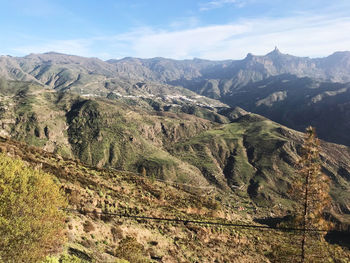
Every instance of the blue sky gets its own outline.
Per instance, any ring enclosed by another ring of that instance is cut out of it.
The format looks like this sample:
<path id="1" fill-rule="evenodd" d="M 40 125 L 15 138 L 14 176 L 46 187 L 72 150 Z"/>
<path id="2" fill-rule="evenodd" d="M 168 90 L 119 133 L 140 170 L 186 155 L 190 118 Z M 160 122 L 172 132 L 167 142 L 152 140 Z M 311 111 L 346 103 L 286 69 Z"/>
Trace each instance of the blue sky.
<path id="1" fill-rule="evenodd" d="M 128 56 L 147 58 L 159 56 L 178 59 L 186 59 L 195 57 L 210 59 L 242 59 L 248 52 L 259 55 L 267 53 L 277 46 L 282 52 L 300 56 L 321 57 L 340 50 L 350 50 L 350 0 L 326 0 L 269 0 L 100 0 L 0 0 L 1 7 L 0 24 L 0 54 L 18 56 L 22 56 L 32 53 L 41 53 L 51 51 L 104 59 L 121 58 Z"/>

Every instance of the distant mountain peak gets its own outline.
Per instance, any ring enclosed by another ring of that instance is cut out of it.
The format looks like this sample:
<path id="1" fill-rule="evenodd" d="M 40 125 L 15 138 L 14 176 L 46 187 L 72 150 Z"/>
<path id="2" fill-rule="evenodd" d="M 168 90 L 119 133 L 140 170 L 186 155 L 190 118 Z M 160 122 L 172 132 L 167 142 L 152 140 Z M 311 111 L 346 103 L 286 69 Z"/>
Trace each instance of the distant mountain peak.
<path id="1" fill-rule="evenodd" d="M 285 54 L 281 53 L 277 46 L 275 46 L 274 50 L 268 53 L 266 56 L 280 56 Z"/>
<path id="2" fill-rule="evenodd" d="M 249 60 L 253 58 L 254 56 L 252 53 L 248 53 L 245 58 L 244 60 Z"/>
<path id="3" fill-rule="evenodd" d="M 252 60 L 253 58 L 260 57 L 279 57 L 284 55 L 286 54 L 281 53 L 277 46 L 275 46 L 274 50 L 273 50 L 265 55 L 261 56 L 256 56 L 251 53 L 248 53 L 245 58 L 244 60 Z"/>

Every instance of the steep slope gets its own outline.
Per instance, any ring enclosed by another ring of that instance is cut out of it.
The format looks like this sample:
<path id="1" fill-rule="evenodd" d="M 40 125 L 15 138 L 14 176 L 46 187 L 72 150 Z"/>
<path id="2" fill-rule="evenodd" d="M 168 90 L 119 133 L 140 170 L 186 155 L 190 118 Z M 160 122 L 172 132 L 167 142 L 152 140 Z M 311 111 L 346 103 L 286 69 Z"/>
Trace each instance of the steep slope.
<path id="1" fill-rule="evenodd" d="M 77 161 L 64 158 L 18 142 L 0 138 L 0 151 L 6 153 L 14 158 L 21 158 L 29 165 L 37 169 L 42 169 L 53 174 L 60 185 L 65 192 L 69 201 L 66 224 L 67 230 L 67 242 L 62 252 L 61 261 L 64 257 L 66 262 L 164 262 L 168 263 L 198 261 L 205 262 L 250 262 L 254 261 L 269 262 L 263 251 L 271 251 L 275 243 L 272 236 L 267 237 L 258 232 L 255 234 L 243 229 L 236 230 L 219 226 L 209 226 L 205 224 L 185 223 L 179 220 L 193 220 L 199 222 L 213 221 L 218 222 L 254 223 L 246 212 L 233 213 L 233 208 L 228 207 L 223 201 L 219 202 L 215 199 L 216 193 L 208 193 L 200 189 L 194 189 L 190 191 L 182 186 L 147 179 L 132 173 L 95 168 L 86 166 Z M 149 218 L 166 218 L 175 220 L 166 222 L 155 220 Z M 84 261 L 74 261 L 70 256 L 75 256 Z M 280 236 L 288 242 L 288 238 L 276 232 Z M 54 258 L 61 256 L 56 254 Z M 246 205 L 243 201 L 242 206 Z"/>
<path id="2" fill-rule="evenodd" d="M 54 172 L 72 198 L 72 208 L 79 210 L 79 219 L 71 219 L 72 241 L 78 243 L 79 251 L 89 257 L 96 253 L 99 261 L 114 259 L 119 255 L 114 251 L 124 238 L 135 235 L 147 251 L 149 259 L 166 258 L 165 254 L 171 255 L 167 262 L 215 260 L 225 263 L 236 255 L 239 262 L 268 262 L 266 255 L 273 254 L 270 235 L 262 246 L 258 245 L 260 239 L 252 240 L 253 235 L 244 234 L 245 247 L 236 251 L 238 235 L 226 230 L 216 235 L 204 228 L 166 226 L 158 233 L 154 224 L 139 227 L 140 219 L 114 231 L 110 228 L 119 221 L 107 222 L 98 214 L 103 211 L 115 211 L 116 207 L 139 214 L 141 210 L 148 215 L 180 216 L 187 218 L 194 214 L 202 220 L 222 218 L 231 222 L 232 218 L 249 221 L 263 217 L 283 217 L 294 207 L 287 191 L 299 157 L 302 134 L 239 108 L 229 108 L 224 104 L 198 95 L 181 87 L 172 86 L 180 84 L 205 95 L 221 99 L 233 106 L 240 106 L 250 111 L 258 112 L 301 130 L 310 122 L 317 127 L 321 136 L 347 143 L 348 115 L 348 84 L 322 82 L 311 78 L 347 81 L 349 53 L 337 53 L 325 59 L 299 58 L 282 54 L 276 50 L 264 56 L 249 55 L 242 61 L 211 62 L 202 60 L 176 61 L 159 58 L 150 60 L 128 59 L 107 62 L 53 53 L 16 58 L 1 57 L 1 74 L 7 79 L 29 80 L 28 82 L 0 80 L 0 135 L 14 138 L 42 148 L 54 154 L 31 148 L 3 139 L 2 151 L 18 156 Z M 332 206 L 328 212 L 328 217 L 335 222 L 338 230 L 350 229 L 350 149 L 345 146 L 322 142 L 321 154 L 323 170 L 331 179 Z M 194 195 L 203 195 L 208 191 L 217 193 L 208 202 Z M 154 240 L 162 239 L 164 245 L 152 252 Z M 94 230 L 83 227 L 91 220 L 99 226 Z M 132 228 L 146 231 L 151 237 L 140 236 Z M 340 128 L 331 132 L 330 119 Z M 210 249 L 228 243 L 222 250 L 214 251 Z M 168 182 L 171 186 L 155 183 L 156 179 Z M 194 236 L 199 238 L 193 245 L 189 244 Z M 94 245 L 94 236 L 103 233 Z M 213 243 L 208 241 L 213 234 L 217 240 Z M 61 158 L 57 155 L 76 159 L 75 161 Z M 253 251 L 246 256 L 243 251 L 248 249 Z M 242 216 L 237 212 L 238 208 L 245 211 Z M 193 193 L 193 188 L 206 191 Z M 131 179 L 131 184 L 124 182 L 125 178 Z M 106 171 L 102 167 L 115 169 Z M 95 209 L 97 214 L 89 215 Z M 46 156 L 44 161 L 39 155 Z M 337 70 L 338 63 L 342 70 Z M 78 247 L 71 247 L 74 252 Z"/>
<path id="3" fill-rule="evenodd" d="M 35 81 L 36 79 L 32 76 L 23 70 L 22 69 L 17 59 L 13 57 L 9 56 L 0 56 L 0 76 L 6 79 L 12 80 L 31 81 Z"/>
<path id="4" fill-rule="evenodd" d="M 300 77 L 308 77 L 321 80 L 328 80 L 334 82 L 349 82 L 350 62 L 350 52 L 337 52 L 327 57 L 314 59 L 303 57 L 298 57 L 281 53 L 276 47 L 273 51 L 263 56 L 256 56 L 249 53 L 244 60 L 211 61 L 198 59 L 177 61 L 163 58 L 143 59 L 131 58 L 127 58 L 120 60 L 109 60 L 107 62 L 116 66 L 119 72 L 134 74 L 129 76 L 137 76 L 154 81 L 169 83 L 182 83 L 190 85 L 187 81 L 203 81 L 216 80 L 227 81 L 231 80 L 233 85 L 231 88 L 244 85 L 250 82 L 258 81 L 268 77 L 283 74 L 291 74 Z"/>
<path id="5" fill-rule="evenodd" d="M 56 93 L 39 86 L 26 83 L 9 82 L 1 97 L 1 123 L 2 127 L 1 134 L 25 141 L 30 144 L 42 147 L 47 150 L 69 157 L 75 156 L 84 162 L 96 166 L 112 166 L 119 169 L 135 171 L 144 171 L 148 176 L 166 177 L 180 180 L 191 181 L 201 184 L 208 184 L 197 169 L 173 157 L 165 150 L 165 146 L 216 125 L 210 121 L 185 114 L 176 114 L 169 112 L 148 112 L 114 100 L 91 100 L 67 93 Z"/>
<path id="6" fill-rule="evenodd" d="M 278 215 L 279 208 L 271 207 L 271 212 L 255 206 L 244 196 L 231 195 L 216 189 L 203 188 L 146 178 L 134 173 L 104 169 L 84 165 L 78 161 L 69 159 L 8 139 L 0 138 L 0 151 L 14 158 L 21 158 L 31 167 L 49 172 L 55 176 L 55 180 L 65 192 L 69 201 L 66 224 L 67 230 L 67 242 L 62 251 L 52 256 L 48 262 L 57 261 L 58 257 L 67 262 L 163 262 L 167 263 L 184 262 L 293 262 L 299 260 L 299 233 L 270 229 L 260 229 L 261 225 L 254 222 L 253 218 Z M 315 263 L 331 259 L 335 262 L 346 262 L 350 257 L 348 249 L 324 243 L 318 248 Z M 311 239 L 310 241 L 317 245 L 317 240 Z"/>
<path id="7" fill-rule="evenodd" d="M 322 68 L 326 75 L 326 80 L 329 80 L 335 82 L 349 82 L 350 59 L 350 52 L 348 51 L 344 51 L 340 52 L 336 52 L 333 54 L 325 58 L 321 59 L 317 59 L 315 60 L 318 66 L 318 67 Z"/>
<path id="8" fill-rule="evenodd" d="M 244 91 L 237 91 L 223 98 L 226 103 L 233 106 L 239 106 L 245 109 L 265 116 L 277 122 L 297 130 L 302 131 L 309 125 L 315 126 L 317 130 L 319 137 L 328 141 L 350 145 L 350 139 L 346 131 L 350 128 L 349 117 L 349 104 L 350 100 L 349 91 L 350 85 L 346 84 L 325 82 L 321 82 L 308 78 L 300 78 L 290 75 L 279 75 L 281 76 L 271 77 L 265 80 L 258 82 L 249 84 L 244 87 Z"/>
<path id="9" fill-rule="evenodd" d="M 337 52 L 330 56 L 318 59 L 303 58 L 282 54 L 277 48 L 264 56 L 255 56 L 249 53 L 244 60 L 211 61 L 198 59 L 179 61 L 161 58 L 147 59 L 127 58 L 120 60 L 112 60 L 105 62 L 95 58 L 86 58 L 55 53 L 32 54 L 22 58 L 16 58 L 5 56 L 1 57 L 0 65 L 2 74 L 5 78 L 30 80 L 61 91 L 72 91 L 83 95 L 87 97 L 96 96 L 118 99 L 122 99 L 127 103 L 149 105 L 157 111 L 160 107 L 167 111 L 182 111 L 193 114 L 194 110 L 185 106 L 190 102 L 202 108 L 198 116 L 203 114 L 203 106 L 211 108 L 226 107 L 222 103 L 196 94 L 196 93 L 222 101 L 233 107 L 239 106 L 247 110 L 263 115 L 289 127 L 302 131 L 310 124 L 316 127 L 321 138 L 332 142 L 350 145 L 350 141 L 345 131 L 349 128 L 347 103 L 348 105 L 347 93 L 348 85 L 342 85 L 324 81 L 335 81 L 344 82 L 348 81 L 350 60 L 349 52 Z M 220 116 L 210 113 L 206 113 L 211 120 L 220 120 Z M 333 125 L 324 125 L 331 120 Z"/>
<path id="10" fill-rule="evenodd" d="M 268 209 L 274 204 L 289 209 L 291 204 L 287 194 L 300 154 L 300 147 L 303 140 L 302 134 L 286 128 L 260 116 L 248 113 L 231 124 L 227 124 L 215 129 L 211 129 L 184 141 L 175 144 L 171 151 L 174 155 L 191 164 L 198 167 L 209 180 L 223 188 L 228 185 L 234 193 L 248 197 L 259 205 Z M 321 152 L 323 171 L 333 180 L 332 195 L 337 206 L 333 212 L 349 216 L 350 210 L 348 204 L 350 200 L 348 193 L 350 189 L 350 151 L 348 147 L 322 142 Z"/>

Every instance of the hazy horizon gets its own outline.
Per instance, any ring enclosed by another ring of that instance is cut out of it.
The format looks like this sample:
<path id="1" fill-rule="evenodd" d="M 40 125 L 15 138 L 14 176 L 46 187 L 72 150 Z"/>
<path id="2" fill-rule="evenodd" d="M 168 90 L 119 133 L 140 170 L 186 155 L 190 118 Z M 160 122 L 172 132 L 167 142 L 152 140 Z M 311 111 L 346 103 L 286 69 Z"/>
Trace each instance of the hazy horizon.
<path id="1" fill-rule="evenodd" d="M 290 2 L 279 0 L 274 1 L 260 0 L 214 0 L 176 1 L 136 0 L 132 2 L 125 0 L 116 1 L 108 0 L 96 2 L 79 0 L 75 1 L 33 0 L 16 0 L 3 3 L 0 27 L 2 34 L 2 40 L 0 44 L 0 52 L 13 56 L 22 56 L 32 53 L 42 53 L 51 51 L 88 57 L 97 57 L 104 60 L 131 57 L 149 58 L 154 57 L 165 57 L 175 59 L 183 59 L 200 58 L 213 60 L 234 59 L 242 59 L 249 53 L 261 55 L 269 52 L 277 45 L 282 52 L 304 57 L 323 57 L 340 50 L 347 50 L 350 45 L 350 36 L 346 33 L 350 27 L 350 2 L 340 0 L 331 2 L 323 0 L 305 2 L 301 0 Z"/>
<path id="2" fill-rule="evenodd" d="M 254 56 L 264 56 L 273 51 L 274 51 L 275 48 L 264 54 L 256 54 L 252 52 L 249 52 L 244 56 L 240 58 L 227 58 L 214 60 L 214 59 L 203 58 L 199 57 L 195 57 L 183 59 L 176 59 L 168 57 L 142 57 L 128 56 L 120 58 L 110 58 L 106 59 L 100 58 L 96 56 L 83 56 L 75 54 L 64 53 L 55 51 L 50 51 L 39 53 L 29 53 L 25 55 L 21 56 L 15 56 L 7 54 L 1 54 L 0 56 L 21 57 L 25 57 L 31 55 L 51 54 L 58 54 L 70 56 L 74 56 L 86 58 L 95 58 L 99 59 L 103 61 L 114 60 L 122 60 L 127 58 L 144 59 L 152 59 L 159 58 L 175 60 L 193 60 L 197 59 L 202 60 L 219 61 L 232 60 L 241 60 L 245 59 L 248 55 L 248 54 L 252 54 Z M 293 54 L 286 52 L 281 52 L 278 47 L 278 49 L 281 53 L 285 55 L 289 55 L 297 57 L 307 57 L 313 59 L 328 57 L 329 56 L 339 52 L 350 52 L 350 50 L 337 50 L 332 53 L 328 54 L 324 56 L 314 56 L 316 57 L 308 56 L 297 56 Z"/>

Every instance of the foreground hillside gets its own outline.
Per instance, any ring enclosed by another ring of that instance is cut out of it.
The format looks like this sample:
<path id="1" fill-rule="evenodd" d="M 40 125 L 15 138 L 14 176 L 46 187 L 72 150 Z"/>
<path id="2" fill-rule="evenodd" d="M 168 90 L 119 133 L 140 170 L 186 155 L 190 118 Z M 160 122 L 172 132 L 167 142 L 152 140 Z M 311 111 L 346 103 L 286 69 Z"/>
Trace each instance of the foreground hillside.
<path id="1" fill-rule="evenodd" d="M 252 233 L 219 227 L 209 227 L 202 225 L 171 222 L 151 221 L 140 218 L 143 216 L 159 218 L 166 218 L 201 221 L 212 220 L 216 222 L 225 222 L 230 219 L 236 222 L 251 221 L 250 216 L 243 210 L 233 214 L 231 208 L 222 202 L 216 192 L 209 193 L 199 188 L 186 189 L 179 185 L 175 186 L 141 177 L 137 174 L 92 168 L 81 164 L 80 162 L 62 158 L 33 147 L 28 147 L 24 144 L 1 138 L 0 150 L 15 158 L 19 157 L 32 166 L 54 174 L 66 193 L 70 204 L 67 221 L 67 244 L 63 253 L 67 253 L 89 262 L 115 262 L 118 257 L 128 259 L 132 262 L 178 262 L 194 262 L 199 260 L 203 262 L 226 262 L 233 258 L 238 262 L 269 261 L 260 250 L 254 244 L 259 241 L 258 235 L 252 240 L 248 240 Z M 121 252 L 122 242 L 131 248 Z M 121 214 L 125 216 L 114 216 L 107 213 Z M 127 214 L 131 218 L 124 218 Z M 242 208 L 247 204 L 242 203 Z"/>
<path id="2" fill-rule="evenodd" d="M 76 160 L 70 160 L 12 140 L 0 138 L 0 151 L 14 158 L 22 158 L 29 166 L 54 174 L 57 182 L 65 192 L 69 201 L 66 224 L 67 232 L 67 242 L 62 250 L 51 256 L 50 262 L 60 257 L 63 262 L 235 262 L 293 262 L 299 259 L 299 236 L 298 232 L 279 231 L 271 229 L 260 229 L 258 224 L 253 222 L 252 217 L 259 215 L 259 211 L 243 199 L 237 199 L 220 190 L 202 188 L 145 178 L 139 174 L 89 167 Z M 314 262 L 349 262 L 350 256 L 348 251 L 337 246 L 324 244 L 316 256 L 312 255 Z M 254 229 L 221 225 L 219 224 L 256 225 Z M 218 225 L 210 225 L 213 221 Z"/>

